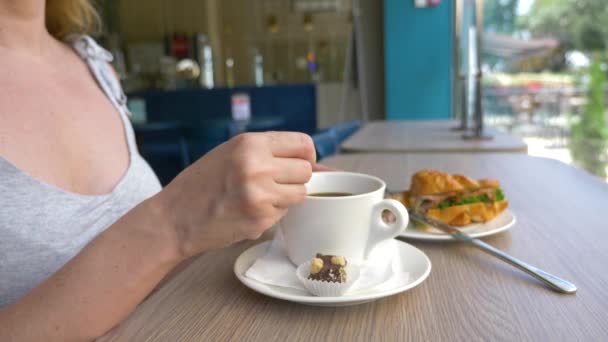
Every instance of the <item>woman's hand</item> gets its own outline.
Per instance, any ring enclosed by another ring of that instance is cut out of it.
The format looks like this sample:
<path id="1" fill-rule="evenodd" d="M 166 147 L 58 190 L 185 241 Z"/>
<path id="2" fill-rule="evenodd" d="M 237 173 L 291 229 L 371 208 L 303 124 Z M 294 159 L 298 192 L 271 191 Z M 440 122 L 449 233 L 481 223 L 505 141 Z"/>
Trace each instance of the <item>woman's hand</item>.
<path id="1" fill-rule="evenodd" d="M 311 138 L 303 133 L 270 132 L 266 133 L 248 133 L 239 135 L 210 152 L 179 175 L 161 192 L 151 200 L 157 201 L 175 234 L 180 257 L 187 258 L 209 249 L 223 247 L 244 239 L 256 239 L 279 220 L 286 212 L 288 207 L 304 200 L 306 196 L 305 183 L 310 179 L 315 161 L 315 149 Z"/>
<path id="2" fill-rule="evenodd" d="M 337 169 L 322 164 L 318 164 L 313 165 L 313 172 L 322 172 L 337 171 Z"/>
<path id="3" fill-rule="evenodd" d="M 55 341 L 92 340 L 102 335 L 126 317 L 154 288 L 163 278 L 183 260 L 209 249 L 221 247 L 245 239 L 255 239 L 282 217 L 289 206 L 304 200 L 306 193 L 304 185 L 311 176 L 316 155 L 311 138 L 301 133 L 273 133 L 242 134 L 216 148 L 183 172 L 161 192 L 137 206 L 98 236 L 75 257 L 52 276 L 13 305 L 0 309 L 0 341 Z"/>

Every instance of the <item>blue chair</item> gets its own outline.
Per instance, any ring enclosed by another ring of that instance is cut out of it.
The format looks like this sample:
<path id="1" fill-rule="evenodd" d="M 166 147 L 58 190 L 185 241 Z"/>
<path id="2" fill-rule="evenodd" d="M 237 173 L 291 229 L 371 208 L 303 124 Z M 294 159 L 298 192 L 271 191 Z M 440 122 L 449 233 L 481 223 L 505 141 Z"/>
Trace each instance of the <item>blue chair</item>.
<path id="1" fill-rule="evenodd" d="M 333 129 L 328 129 L 317 133 L 312 136 L 317 156 L 317 161 L 337 153 L 338 149 L 338 141 L 336 133 Z"/>
<path id="2" fill-rule="evenodd" d="M 134 129 L 140 152 L 142 156 L 150 165 L 163 185 L 167 184 L 179 173 L 190 164 L 190 160 L 188 147 L 184 138 L 182 128 L 179 123 L 171 122 L 160 122 L 144 124 L 134 125 Z"/>
<path id="3" fill-rule="evenodd" d="M 342 143 L 344 141 L 358 130 L 362 126 L 362 122 L 359 120 L 353 120 L 349 121 L 335 125 L 330 128 L 335 131 L 338 141 L 338 143 Z"/>
<path id="4" fill-rule="evenodd" d="M 184 124 L 184 134 L 190 154 L 190 160 L 197 160 L 214 148 L 228 140 L 227 130 L 226 130 L 229 120 L 224 119 L 204 120 L 204 119 L 197 122 Z"/>

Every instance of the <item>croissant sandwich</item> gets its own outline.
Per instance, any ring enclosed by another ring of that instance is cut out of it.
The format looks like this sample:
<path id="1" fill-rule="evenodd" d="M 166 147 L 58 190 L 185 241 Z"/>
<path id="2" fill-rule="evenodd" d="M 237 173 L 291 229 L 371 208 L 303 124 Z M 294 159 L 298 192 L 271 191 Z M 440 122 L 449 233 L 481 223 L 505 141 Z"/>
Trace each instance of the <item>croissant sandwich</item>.
<path id="1" fill-rule="evenodd" d="M 422 170 L 413 175 L 410 190 L 400 194 L 396 199 L 402 201 L 405 206 L 425 213 L 429 217 L 454 226 L 463 226 L 473 223 L 480 223 L 489 221 L 493 219 L 508 207 L 508 203 L 498 181 L 490 179 L 473 180 L 463 175 L 456 174 L 452 175 L 434 170 Z"/>

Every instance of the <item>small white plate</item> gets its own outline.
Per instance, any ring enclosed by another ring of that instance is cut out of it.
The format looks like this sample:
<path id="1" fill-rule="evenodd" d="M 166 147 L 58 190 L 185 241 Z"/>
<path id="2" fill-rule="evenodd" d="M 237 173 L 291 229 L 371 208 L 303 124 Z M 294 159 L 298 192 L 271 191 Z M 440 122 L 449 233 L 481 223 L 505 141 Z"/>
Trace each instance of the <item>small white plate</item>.
<path id="1" fill-rule="evenodd" d="M 472 224 L 464 227 L 460 230 L 474 238 L 483 237 L 500 233 L 509 229 L 516 223 L 516 216 L 508 209 L 489 222 L 478 224 Z M 405 231 L 400 236 L 404 238 L 420 240 L 435 241 L 447 241 L 454 240 L 451 236 L 433 228 L 427 230 L 416 228 L 411 221 Z"/>
<path id="2" fill-rule="evenodd" d="M 234 265 L 234 271 L 238 279 L 246 286 L 259 293 L 275 298 L 309 305 L 334 307 L 361 304 L 402 292 L 415 287 L 427 278 L 431 270 L 431 263 L 427 256 L 420 250 L 413 246 L 401 241 L 396 241 L 397 251 L 402 263 L 404 272 L 409 272 L 409 276 L 407 280 L 397 284 L 393 288 L 379 290 L 374 288 L 368 289 L 355 293 L 337 297 L 319 297 L 311 295 L 307 291 L 290 288 L 268 285 L 246 277 L 245 273 L 254 262 L 258 258 L 265 254 L 271 242 L 267 241 L 254 246 L 242 253 L 237 259 Z"/>

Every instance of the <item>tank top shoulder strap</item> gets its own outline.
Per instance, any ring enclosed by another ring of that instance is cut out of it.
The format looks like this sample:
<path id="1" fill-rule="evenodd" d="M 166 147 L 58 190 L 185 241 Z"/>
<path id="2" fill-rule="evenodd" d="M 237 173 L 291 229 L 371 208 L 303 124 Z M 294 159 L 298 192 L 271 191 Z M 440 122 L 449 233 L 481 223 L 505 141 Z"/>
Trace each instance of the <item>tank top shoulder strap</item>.
<path id="1" fill-rule="evenodd" d="M 113 59 L 112 54 L 94 41 L 90 36 L 84 35 L 71 35 L 66 40 L 86 63 L 97 82 L 112 103 L 122 115 L 131 116 L 127 106 L 127 98 L 117 77 L 114 71 L 109 64 Z"/>

